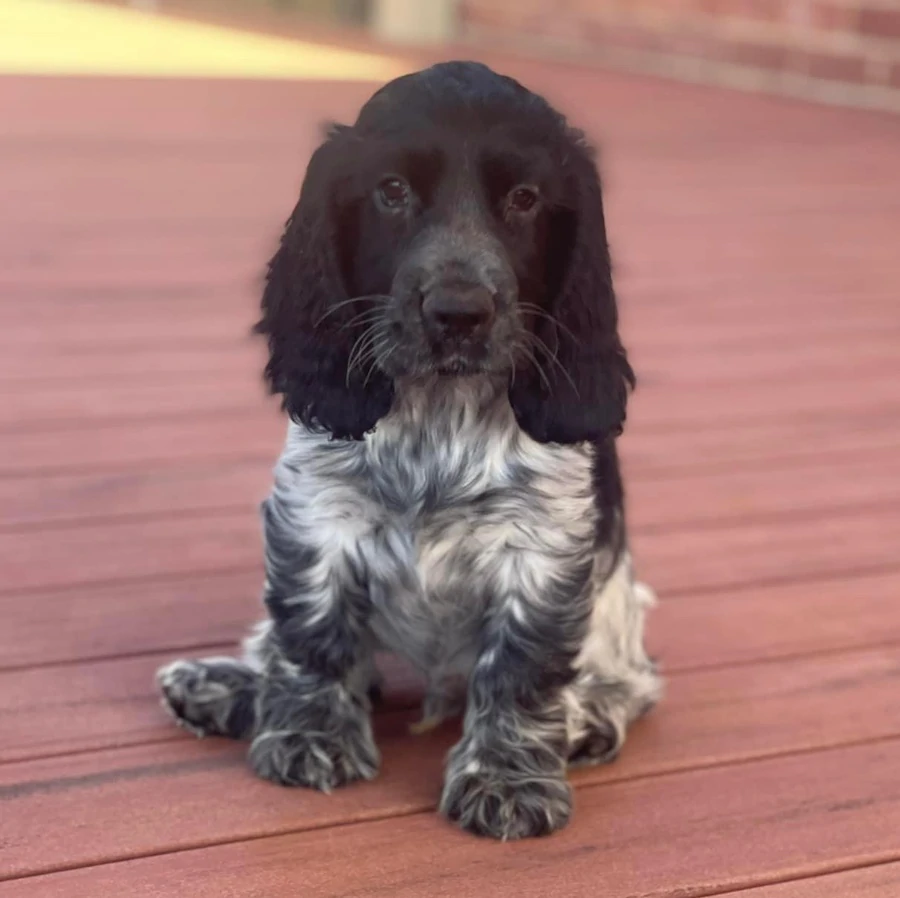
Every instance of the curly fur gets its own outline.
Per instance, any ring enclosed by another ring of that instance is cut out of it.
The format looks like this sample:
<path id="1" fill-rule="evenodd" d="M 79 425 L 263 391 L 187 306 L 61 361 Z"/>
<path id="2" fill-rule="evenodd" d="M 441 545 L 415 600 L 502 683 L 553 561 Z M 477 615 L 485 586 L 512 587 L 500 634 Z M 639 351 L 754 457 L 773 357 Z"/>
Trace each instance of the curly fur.
<path id="1" fill-rule="evenodd" d="M 622 745 L 627 725 L 659 699 L 660 680 L 643 647 L 643 620 L 653 595 L 633 578 L 626 537 L 623 496 L 614 439 L 622 428 L 632 373 L 618 335 L 599 180 L 586 142 L 545 100 L 479 64 L 448 63 L 396 80 L 375 94 L 352 127 L 333 127 L 311 160 L 300 198 L 271 264 L 258 329 L 269 341 L 268 379 L 292 418 L 271 495 L 263 506 L 267 620 L 248 641 L 244 658 L 173 662 L 158 674 L 165 704 L 192 731 L 250 739 L 250 766 L 267 780 L 322 789 L 375 776 L 379 757 L 371 732 L 369 696 L 377 685 L 376 651 L 401 653 L 423 674 L 425 725 L 464 710 L 464 736 L 448 757 L 441 811 L 468 831 L 505 839 L 547 834 L 566 824 L 572 811 L 566 764 L 611 760 Z"/>

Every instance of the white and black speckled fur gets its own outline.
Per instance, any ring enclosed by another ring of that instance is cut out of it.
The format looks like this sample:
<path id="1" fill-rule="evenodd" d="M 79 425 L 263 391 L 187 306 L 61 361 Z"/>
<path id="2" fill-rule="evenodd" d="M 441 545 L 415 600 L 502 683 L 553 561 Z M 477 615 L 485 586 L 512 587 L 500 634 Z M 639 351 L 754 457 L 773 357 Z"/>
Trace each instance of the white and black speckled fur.
<path id="1" fill-rule="evenodd" d="M 595 514 L 590 452 L 584 447 L 553 447 L 533 442 L 518 429 L 503 390 L 485 379 L 467 378 L 408 385 L 398 395 L 395 409 L 365 441 L 339 444 L 292 425 L 268 510 L 269 520 L 285 522 L 304 546 L 314 546 L 319 563 L 349 579 L 365 580 L 368 587 L 367 631 L 376 648 L 404 654 L 428 678 L 430 703 L 449 689 L 456 674 L 467 678 L 474 662 L 485 617 L 499 614 L 524 617 L 529 597 L 551 597 L 556 589 L 569 589 L 573 570 L 586 569 L 591 562 Z M 302 601 L 310 616 L 327 614 L 333 592 L 328 585 L 322 592 L 304 590 Z"/>
<path id="2" fill-rule="evenodd" d="M 276 627 L 281 620 L 296 637 L 287 653 L 267 623 L 248 641 L 246 661 L 175 662 L 159 674 L 169 707 L 194 730 L 253 738 L 250 761 L 266 778 L 329 789 L 343 781 L 375 775 L 378 757 L 369 726 L 367 694 L 373 678 L 372 653 L 381 649 L 401 654 L 420 670 L 428 685 L 422 715 L 434 722 L 463 706 L 458 684 L 470 681 L 465 738 L 451 755 L 443 807 L 462 816 L 475 830 L 511 837 L 561 825 L 570 810 L 564 763 L 609 760 L 620 749 L 627 724 L 657 701 L 661 683 L 642 646 L 643 618 L 652 595 L 634 580 L 627 551 L 596 539 L 601 516 L 619 517 L 620 508 L 600 505 L 593 477 L 595 446 L 537 444 L 518 428 L 504 391 L 488 378 L 435 379 L 401 388 L 394 409 L 364 441 L 338 442 L 295 423 L 290 426 L 272 494 L 264 505 L 267 569 L 266 596 Z M 483 795 L 503 795 L 502 781 L 517 781 L 516 802 L 533 792 L 523 819 L 498 801 L 481 803 Z M 500 770 L 496 754 L 516 744 L 517 770 Z M 329 670 L 333 678 L 301 673 L 306 669 Z"/>
<path id="3" fill-rule="evenodd" d="M 249 739 L 249 764 L 264 779 L 328 790 L 345 782 L 374 777 L 380 764 L 369 717 L 376 651 L 406 656 L 426 680 L 423 725 L 463 711 L 463 737 L 448 757 L 441 810 L 468 831 L 505 839 L 545 834 L 564 826 L 572 812 L 566 765 L 609 760 L 620 748 L 628 724 L 657 701 L 661 683 L 643 648 L 643 622 L 652 594 L 634 580 L 626 539 L 622 488 L 615 444 L 634 377 L 619 338 L 599 179 L 586 142 L 541 97 L 475 63 L 448 63 L 396 80 L 373 96 L 352 128 L 334 128 L 311 161 L 298 204 L 271 263 L 258 330 L 269 338 L 268 380 L 292 418 L 270 498 L 263 504 L 267 620 L 247 643 L 245 658 L 174 662 L 158 673 L 167 709 L 191 731 Z"/>

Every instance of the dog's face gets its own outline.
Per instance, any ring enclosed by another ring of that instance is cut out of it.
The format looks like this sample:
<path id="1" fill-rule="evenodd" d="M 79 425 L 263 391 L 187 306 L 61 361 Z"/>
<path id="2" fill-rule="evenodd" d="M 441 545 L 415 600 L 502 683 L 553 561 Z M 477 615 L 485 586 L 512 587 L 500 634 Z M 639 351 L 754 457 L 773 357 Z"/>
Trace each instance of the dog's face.
<path id="1" fill-rule="evenodd" d="M 508 122 L 485 128 L 469 122 L 453 129 L 412 121 L 408 133 L 360 139 L 360 165 L 337 199 L 340 266 L 354 324 L 360 324 L 350 362 L 366 376 L 373 365 L 391 377 L 511 372 L 541 349 L 534 325 L 544 313 L 549 290 L 552 218 L 562 195 L 562 184 L 545 146 L 516 140 Z"/>
<path id="2" fill-rule="evenodd" d="M 486 374 L 508 379 L 511 405 L 522 427 L 537 440 L 565 442 L 601 439 L 621 427 L 631 372 L 618 338 L 599 182 L 583 140 L 545 100 L 476 63 L 448 63 L 394 81 L 372 96 L 352 127 L 335 126 L 311 160 L 300 199 L 270 269 L 259 330 L 268 335 L 271 353 L 267 374 L 293 417 L 342 437 L 361 437 L 389 410 L 398 379 Z"/>

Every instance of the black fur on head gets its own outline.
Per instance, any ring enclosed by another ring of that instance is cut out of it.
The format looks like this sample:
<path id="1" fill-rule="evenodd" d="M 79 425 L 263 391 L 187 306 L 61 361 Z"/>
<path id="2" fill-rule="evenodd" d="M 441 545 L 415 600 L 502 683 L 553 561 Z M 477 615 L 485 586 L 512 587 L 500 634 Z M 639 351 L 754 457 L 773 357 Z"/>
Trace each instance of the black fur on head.
<path id="1" fill-rule="evenodd" d="M 395 389 L 406 379 L 487 375 L 507 381 L 511 406 L 522 429 L 539 442 L 598 441 L 620 432 L 633 375 L 619 339 L 600 184 L 592 155 L 582 135 L 542 98 L 478 63 L 444 63 L 389 83 L 371 98 L 352 127 L 333 126 L 310 161 L 300 197 L 269 268 L 258 331 L 267 336 L 271 354 L 265 375 L 294 420 L 329 431 L 335 438 L 363 438 L 391 408 Z"/>

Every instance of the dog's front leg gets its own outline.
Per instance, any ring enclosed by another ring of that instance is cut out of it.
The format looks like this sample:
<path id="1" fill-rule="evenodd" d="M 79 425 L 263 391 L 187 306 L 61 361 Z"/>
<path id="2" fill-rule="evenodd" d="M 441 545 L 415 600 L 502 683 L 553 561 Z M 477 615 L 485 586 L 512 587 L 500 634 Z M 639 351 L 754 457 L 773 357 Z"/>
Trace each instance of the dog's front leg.
<path id="1" fill-rule="evenodd" d="M 580 562 L 568 568 L 568 575 L 549 576 L 545 558 L 524 555 L 509 566 L 517 571 L 517 587 L 505 591 L 492 604 L 482 649 L 470 678 L 463 737 L 449 755 L 440 810 L 467 831 L 502 839 L 514 839 L 548 834 L 566 825 L 571 813 L 571 792 L 566 778 L 567 736 L 563 690 L 573 677 L 573 664 L 587 629 L 590 604 L 588 580 L 590 564 Z"/>
<path id="2" fill-rule="evenodd" d="M 352 539 L 327 538 L 298 526 L 290 512 L 273 497 L 263 507 L 266 549 L 266 577 L 265 600 L 273 622 L 258 653 L 265 666 L 257 701 L 256 730 L 249 752 L 250 764 L 259 776 L 286 785 L 304 785 L 325 791 L 352 780 L 373 778 L 380 759 L 372 736 L 368 696 L 371 653 L 366 634 L 369 604 L 364 565 Z"/>

